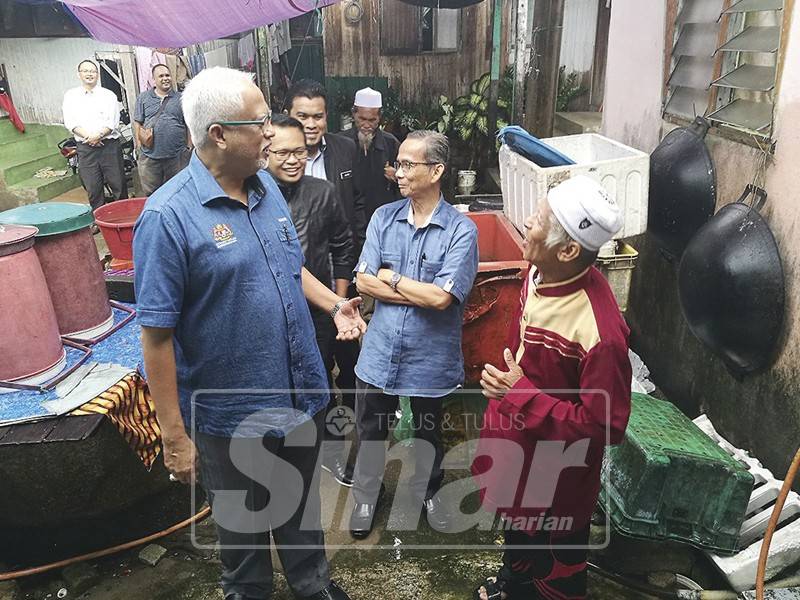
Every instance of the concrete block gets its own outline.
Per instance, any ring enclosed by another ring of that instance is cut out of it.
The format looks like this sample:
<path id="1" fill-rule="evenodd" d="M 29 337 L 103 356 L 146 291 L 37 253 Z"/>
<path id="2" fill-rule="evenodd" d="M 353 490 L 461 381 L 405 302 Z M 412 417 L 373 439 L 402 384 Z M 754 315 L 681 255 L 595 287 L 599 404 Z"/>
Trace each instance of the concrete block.
<path id="1" fill-rule="evenodd" d="M 167 550 L 162 546 L 155 544 L 151 544 L 141 550 L 138 555 L 139 560 L 145 564 L 153 567 L 156 566 L 161 559 L 166 554 Z"/>
<path id="2" fill-rule="evenodd" d="M 732 445 L 717 432 L 706 415 L 702 415 L 693 422 L 730 455 L 746 466 L 755 478 L 755 485 L 748 505 L 747 514 L 740 533 L 741 551 L 734 555 L 725 557 L 708 552 L 708 556 L 737 592 L 754 588 L 758 561 L 763 537 L 773 510 L 772 506 L 783 484 L 755 458 L 745 451 Z M 765 580 L 770 580 L 784 570 L 800 561 L 800 520 L 796 520 L 800 512 L 800 496 L 792 491 L 788 496 L 780 516 L 778 527 L 771 542 Z"/>
<path id="3" fill-rule="evenodd" d="M 800 600 L 800 588 L 785 588 L 787 589 L 769 590 L 765 590 L 765 600 Z M 740 596 L 741 600 L 756 600 L 756 595 L 755 591 L 745 591 Z"/>

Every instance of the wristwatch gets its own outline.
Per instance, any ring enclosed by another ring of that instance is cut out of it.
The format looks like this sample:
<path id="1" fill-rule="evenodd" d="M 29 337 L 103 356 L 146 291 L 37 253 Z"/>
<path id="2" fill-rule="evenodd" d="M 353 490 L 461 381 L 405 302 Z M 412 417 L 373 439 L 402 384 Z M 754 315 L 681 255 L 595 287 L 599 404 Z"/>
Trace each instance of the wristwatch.
<path id="1" fill-rule="evenodd" d="M 390 282 L 390 287 L 391 287 L 393 291 L 397 292 L 397 287 L 403 276 L 399 273 L 395 272 L 392 275 Z"/>

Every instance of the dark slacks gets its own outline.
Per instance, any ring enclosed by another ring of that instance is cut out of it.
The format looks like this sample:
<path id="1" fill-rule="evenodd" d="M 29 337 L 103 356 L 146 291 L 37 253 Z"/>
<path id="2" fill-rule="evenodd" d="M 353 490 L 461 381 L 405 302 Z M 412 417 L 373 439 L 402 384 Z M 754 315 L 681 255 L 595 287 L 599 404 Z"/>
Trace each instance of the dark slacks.
<path id="1" fill-rule="evenodd" d="M 94 147 L 84 143 L 77 143 L 79 175 L 87 192 L 92 209 L 96 209 L 104 204 L 104 185 L 108 185 L 115 201 L 128 197 L 127 183 L 125 179 L 122 152 L 120 143 L 118 139 L 103 139 L 103 146 Z"/>
<path id="2" fill-rule="evenodd" d="M 385 441 L 388 435 L 390 419 L 397 409 L 399 398 L 385 393 L 381 390 L 356 378 L 356 425 L 358 434 L 359 446 L 354 475 L 354 497 L 356 502 L 374 504 L 378 495 L 385 467 Z M 413 428 L 414 434 L 412 448 L 415 460 L 415 471 L 410 480 L 410 488 L 415 499 L 424 500 L 435 495 L 440 488 L 443 478 L 442 462 L 443 452 L 441 431 L 442 409 L 442 398 L 411 397 L 410 401 L 413 415 Z"/>
<path id="3" fill-rule="evenodd" d="M 141 153 L 138 159 L 138 169 L 143 195 L 149 196 L 180 171 L 188 164 L 188 159 L 191 153 L 183 152 L 174 157 L 158 159 L 151 158 Z"/>
<path id="4" fill-rule="evenodd" d="M 318 480 L 315 476 L 324 411 L 320 411 L 314 418 L 301 425 L 285 438 L 269 437 L 249 439 L 242 446 L 242 440 L 234 440 L 197 433 L 195 441 L 199 452 L 201 482 L 207 492 L 217 526 L 223 570 L 222 587 L 226 598 L 239 593 L 242 597 L 262 600 L 271 596 L 273 573 L 270 550 L 270 531 L 274 540 L 288 582 L 293 592 L 300 596 L 310 596 L 327 587 L 330 582 L 329 568 L 324 549 L 324 537 L 321 527 L 321 512 Z M 299 442 L 313 435 L 317 439 L 314 446 Z M 285 508 L 297 506 L 299 500 L 299 505 L 287 520 Z M 294 480 L 300 487 L 289 485 Z"/>
<path id="5" fill-rule="evenodd" d="M 312 320 L 314 324 L 317 343 L 321 354 L 328 378 L 329 398 L 326 415 L 334 408 L 335 398 L 333 391 L 332 371 L 334 366 L 334 351 L 336 343 L 336 328 L 331 317 L 326 313 L 315 308 L 311 308 Z M 325 426 L 323 438 L 326 442 L 322 450 L 322 464 L 329 464 L 337 458 L 342 457 L 344 436 L 336 435 L 335 428 Z"/>

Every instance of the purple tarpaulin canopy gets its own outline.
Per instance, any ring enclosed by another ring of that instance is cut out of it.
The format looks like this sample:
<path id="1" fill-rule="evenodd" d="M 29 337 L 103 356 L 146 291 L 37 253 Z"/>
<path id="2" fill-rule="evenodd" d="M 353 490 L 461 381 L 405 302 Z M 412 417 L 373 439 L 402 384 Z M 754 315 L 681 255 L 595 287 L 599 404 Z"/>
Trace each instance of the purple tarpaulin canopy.
<path id="1" fill-rule="evenodd" d="M 99 41 L 153 47 L 181 47 L 224 37 L 300 15 L 316 8 L 335 3 L 340 0 L 71 0 L 65 3 L 92 36 Z"/>

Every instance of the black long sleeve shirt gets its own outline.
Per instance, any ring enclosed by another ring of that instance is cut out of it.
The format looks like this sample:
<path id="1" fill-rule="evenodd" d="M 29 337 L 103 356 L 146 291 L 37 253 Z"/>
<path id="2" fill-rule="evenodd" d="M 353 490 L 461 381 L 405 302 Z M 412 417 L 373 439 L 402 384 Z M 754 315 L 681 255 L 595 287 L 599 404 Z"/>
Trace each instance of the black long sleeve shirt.
<path id="1" fill-rule="evenodd" d="M 296 184 L 277 182 L 287 202 L 305 257 L 305 266 L 311 274 L 327 285 L 331 285 L 333 279 L 352 279 L 352 273 L 356 260 L 351 231 L 344 209 L 337 195 L 335 186 L 328 181 L 304 175 Z"/>

